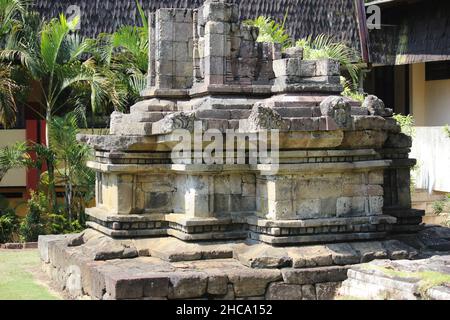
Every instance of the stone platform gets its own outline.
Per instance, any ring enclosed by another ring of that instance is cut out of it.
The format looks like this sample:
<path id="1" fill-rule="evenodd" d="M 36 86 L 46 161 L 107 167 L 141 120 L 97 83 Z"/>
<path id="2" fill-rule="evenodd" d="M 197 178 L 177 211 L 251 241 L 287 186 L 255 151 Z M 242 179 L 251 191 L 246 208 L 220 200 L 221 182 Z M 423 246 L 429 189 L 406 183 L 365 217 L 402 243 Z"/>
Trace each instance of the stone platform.
<path id="1" fill-rule="evenodd" d="M 450 229 L 434 227 L 425 229 L 419 236 L 411 236 L 403 241 L 394 239 L 382 241 L 358 242 L 276 248 L 269 245 L 250 241 L 187 243 L 176 238 L 130 239 L 116 240 L 89 228 L 80 234 L 56 236 L 40 236 L 39 247 L 44 269 L 61 290 L 65 290 L 73 298 L 89 296 L 93 299 L 279 299 L 333 299 L 348 273 L 350 283 L 361 280 L 358 275 L 366 272 L 363 264 L 379 258 L 386 265 L 385 259 L 400 261 L 392 264 L 415 266 L 423 260 L 409 264 L 408 259 L 424 258 L 437 253 L 433 243 L 443 236 L 450 240 Z M 353 296 L 355 289 L 367 284 L 365 280 L 349 289 L 346 281 L 342 293 Z M 441 245 L 438 249 L 450 249 Z"/>

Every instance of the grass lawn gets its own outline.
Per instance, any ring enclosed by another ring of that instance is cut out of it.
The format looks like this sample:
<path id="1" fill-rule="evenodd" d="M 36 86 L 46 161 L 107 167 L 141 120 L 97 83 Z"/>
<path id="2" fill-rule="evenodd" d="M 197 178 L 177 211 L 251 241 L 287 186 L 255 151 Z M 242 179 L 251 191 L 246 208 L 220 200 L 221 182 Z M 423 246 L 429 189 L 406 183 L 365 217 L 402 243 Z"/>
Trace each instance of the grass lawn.
<path id="1" fill-rule="evenodd" d="M 0 250 L 0 300 L 55 300 L 59 298 L 43 285 L 39 283 L 33 275 L 40 272 L 40 262 L 38 250 Z"/>

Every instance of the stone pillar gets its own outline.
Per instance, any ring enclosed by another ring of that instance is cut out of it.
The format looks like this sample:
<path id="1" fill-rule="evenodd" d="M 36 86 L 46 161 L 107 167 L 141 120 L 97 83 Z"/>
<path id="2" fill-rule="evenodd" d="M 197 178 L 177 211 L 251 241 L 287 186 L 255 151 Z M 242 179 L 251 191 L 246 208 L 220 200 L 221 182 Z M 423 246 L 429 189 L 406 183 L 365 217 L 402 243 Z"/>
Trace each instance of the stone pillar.
<path id="1" fill-rule="evenodd" d="M 203 20 L 206 21 L 205 27 L 204 46 L 204 76 L 206 85 L 223 85 L 225 80 L 226 68 L 226 58 L 228 55 L 227 37 L 230 31 L 230 25 L 229 21 L 231 16 L 231 6 L 224 1 L 206 1 L 203 7 Z"/>
<path id="2" fill-rule="evenodd" d="M 130 174 L 113 174 L 101 173 L 102 177 L 101 186 L 102 200 L 101 207 L 107 210 L 108 213 L 114 215 L 128 215 L 133 213 L 135 205 L 134 176 Z"/>
<path id="3" fill-rule="evenodd" d="M 214 203 L 214 181 L 212 176 L 202 175 L 188 175 L 185 180 L 184 199 L 185 205 L 184 203 L 185 212 L 186 216 L 190 218 L 206 218 L 211 217 L 213 213 Z"/>
<path id="4" fill-rule="evenodd" d="M 186 89 L 192 87 L 193 59 L 193 30 L 192 26 L 193 20 L 193 10 L 183 9 L 160 9 L 154 14 L 150 15 L 149 82 L 150 87 L 157 89 Z"/>
<path id="5" fill-rule="evenodd" d="M 257 178 L 257 190 L 256 192 L 257 210 L 260 216 L 272 220 L 288 220 L 295 219 L 295 213 L 293 209 L 293 189 L 292 191 L 293 183 L 289 176 L 262 176 Z"/>
<path id="6" fill-rule="evenodd" d="M 151 13 L 149 16 L 149 58 L 147 82 L 147 89 L 148 89 L 155 86 L 156 69 L 155 62 L 156 54 L 155 29 L 156 31 L 155 24 L 155 19 L 156 13 Z"/>
<path id="7" fill-rule="evenodd" d="M 199 42 L 199 28 L 198 17 L 199 13 L 198 10 L 194 10 L 193 15 L 193 74 L 194 82 L 202 82 L 203 78 L 202 73 L 200 69 L 200 63 Z"/>

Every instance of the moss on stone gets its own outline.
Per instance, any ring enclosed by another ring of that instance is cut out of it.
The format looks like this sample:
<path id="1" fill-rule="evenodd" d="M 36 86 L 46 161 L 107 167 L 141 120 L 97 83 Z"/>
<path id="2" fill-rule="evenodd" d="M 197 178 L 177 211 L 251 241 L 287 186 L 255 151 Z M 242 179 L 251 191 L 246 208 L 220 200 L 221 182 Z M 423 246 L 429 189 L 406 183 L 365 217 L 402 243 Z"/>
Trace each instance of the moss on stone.
<path id="1" fill-rule="evenodd" d="M 362 266 L 365 270 L 370 269 L 379 271 L 387 275 L 392 277 L 396 277 L 412 279 L 418 279 L 418 288 L 419 292 L 424 299 L 429 299 L 429 296 L 427 295 L 427 291 L 432 288 L 448 284 L 450 284 L 450 274 L 445 274 L 440 272 L 434 271 L 420 271 L 416 272 L 402 271 L 396 270 L 391 267 L 384 267 L 367 264 Z"/>

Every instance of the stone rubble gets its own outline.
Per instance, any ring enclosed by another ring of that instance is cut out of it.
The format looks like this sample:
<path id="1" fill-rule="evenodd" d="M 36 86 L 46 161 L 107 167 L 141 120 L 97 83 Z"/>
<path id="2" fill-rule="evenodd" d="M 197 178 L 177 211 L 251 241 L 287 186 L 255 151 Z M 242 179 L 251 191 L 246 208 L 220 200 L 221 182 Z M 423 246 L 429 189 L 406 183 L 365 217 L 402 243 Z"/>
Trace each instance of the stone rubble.
<path id="1" fill-rule="evenodd" d="M 339 296 L 363 299 L 380 300 L 392 299 L 395 300 L 450 300 L 450 255 L 444 255 L 442 256 L 434 256 L 428 259 L 411 261 L 405 260 L 396 261 L 386 260 L 379 260 L 364 264 L 351 267 L 348 272 L 348 279 L 343 282 L 339 292 Z M 441 278 L 444 278 L 443 282 L 434 282 Z"/>

